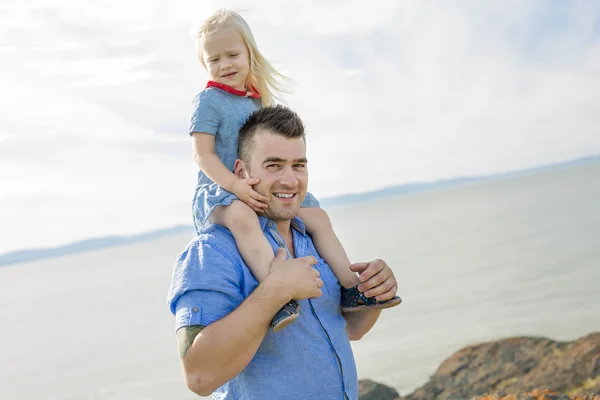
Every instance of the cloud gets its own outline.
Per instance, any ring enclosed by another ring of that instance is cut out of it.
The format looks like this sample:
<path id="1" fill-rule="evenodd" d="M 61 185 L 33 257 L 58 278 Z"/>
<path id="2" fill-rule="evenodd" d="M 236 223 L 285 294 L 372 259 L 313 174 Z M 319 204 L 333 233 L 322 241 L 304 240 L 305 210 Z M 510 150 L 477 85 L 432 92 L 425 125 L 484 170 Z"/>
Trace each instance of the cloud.
<path id="1" fill-rule="evenodd" d="M 37 245 L 53 245 L 84 237 L 117 233 L 127 233 L 190 222 L 190 202 L 195 174 L 187 132 L 191 99 L 203 86 L 204 74 L 194 52 L 188 29 L 218 6 L 244 10 L 262 52 L 297 83 L 287 101 L 307 122 L 312 191 L 318 196 L 364 191 L 398 183 L 498 172 L 569 159 L 600 152 L 600 4 L 590 1 L 510 1 L 502 3 L 389 1 L 256 2 L 250 9 L 244 1 L 184 1 L 150 6 L 145 2 L 106 2 L 95 4 L 64 0 L 49 7 L 45 1 L 26 1 L 0 11 L 0 106 L 11 111 L 0 115 L 0 170 L 3 186 L 0 196 L 0 224 L 12 232 L 0 252 Z M 32 237 L 28 228 L 33 226 L 40 235 Z"/>
<path id="2" fill-rule="evenodd" d="M 0 169 L 2 173 L 1 218 L 3 229 L 11 234 L 3 239 L 3 252 L 14 248 L 52 245 L 84 237 L 147 230 L 186 218 L 190 208 L 181 206 L 182 200 L 190 198 L 193 185 L 193 168 L 190 157 L 176 156 L 155 149 L 186 147 L 187 142 L 182 138 L 177 146 L 172 138 L 128 123 L 117 114 L 35 77 L 14 71 L 10 74 L 1 74 L 0 84 L 14 95 L 2 107 L 10 106 L 13 112 L 0 115 L 0 124 L 3 128 L 0 150 Z M 155 151 L 131 151 L 138 147 Z"/>

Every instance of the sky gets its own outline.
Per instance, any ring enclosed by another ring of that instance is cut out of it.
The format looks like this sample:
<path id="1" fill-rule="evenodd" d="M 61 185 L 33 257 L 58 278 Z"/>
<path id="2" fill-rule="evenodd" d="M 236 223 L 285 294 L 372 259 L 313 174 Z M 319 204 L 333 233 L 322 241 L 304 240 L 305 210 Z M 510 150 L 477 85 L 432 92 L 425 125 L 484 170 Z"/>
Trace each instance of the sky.
<path id="1" fill-rule="evenodd" d="M 600 153 L 600 2 L 543 0 L 489 2 L 416 0 L 264 1 L 136 1 L 12 0 L 0 6 L 0 253 L 29 248 L 51 247 L 86 238 L 118 234 L 132 234 L 191 222 L 191 204 L 196 174 L 188 131 L 192 98 L 205 86 L 206 76 L 196 56 L 190 30 L 219 6 L 240 11 L 252 28 L 259 48 L 280 70 L 295 81 L 292 92 L 285 101 L 306 121 L 311 191 L 319 198 L 367 191 L 397 184 L 518 170 Z"/>

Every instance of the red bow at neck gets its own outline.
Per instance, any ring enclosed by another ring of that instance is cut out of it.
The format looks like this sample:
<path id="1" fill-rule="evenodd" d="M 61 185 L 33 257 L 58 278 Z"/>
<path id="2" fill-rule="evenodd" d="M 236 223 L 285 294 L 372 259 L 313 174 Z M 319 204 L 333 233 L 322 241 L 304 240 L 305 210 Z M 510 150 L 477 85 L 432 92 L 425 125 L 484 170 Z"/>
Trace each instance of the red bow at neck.
<path id="1" fill-rule="evenodd" d="M 239 90 L 232 87 L 228 85 L 213 81 L 208 81 L 206 88 L 213 87 L 220 89 L 234 95 L 243 97 L 260 98 L 260 94 L 254 91 Z"/>

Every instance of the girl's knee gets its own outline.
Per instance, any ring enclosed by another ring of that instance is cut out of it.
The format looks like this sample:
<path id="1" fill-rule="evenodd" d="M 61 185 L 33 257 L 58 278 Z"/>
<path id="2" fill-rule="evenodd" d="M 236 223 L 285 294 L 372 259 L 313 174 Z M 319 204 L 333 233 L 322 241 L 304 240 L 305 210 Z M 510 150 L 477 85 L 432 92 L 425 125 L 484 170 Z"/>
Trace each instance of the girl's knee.
<path id="1" fill-rule="evenodd" d="M 326 211 L 319 207 L 308 207 L 301 209 L 300 217 L 302 218 L 307 225 L 307 228 L 313 231 L 315 230 L 332 229 L 331 221 Z"/>
<path id="2" fill-rule="evenodd" d="M 228 228 L 233 231 L 244 234 L 251 232 L 257 227 L 259 227 L 258 217 L 255 211 L 245 203 L 236 199 L 228 207 L 227 205 L 225 212 L 229 214 L 226 219 L 228 223 Z"/>
<path id="3" fill-rule="evenodd" d="M 225 207 L 233 218 L 256 218 L 257 216 L 256 212 L 248 205 L 242 201 L 238 200 L 234 200 L 229 206 Z"/>
<path id="4" fill-rule="evenodd" d="M 256 213 L 245 203 L 235 199 L 229 206 L 217 206 L 213 211 L 210 217 L 211 221 L 220 225 L 230 228 L 239 222 L 250 221 L 253 219 L 257 219 Z"/>

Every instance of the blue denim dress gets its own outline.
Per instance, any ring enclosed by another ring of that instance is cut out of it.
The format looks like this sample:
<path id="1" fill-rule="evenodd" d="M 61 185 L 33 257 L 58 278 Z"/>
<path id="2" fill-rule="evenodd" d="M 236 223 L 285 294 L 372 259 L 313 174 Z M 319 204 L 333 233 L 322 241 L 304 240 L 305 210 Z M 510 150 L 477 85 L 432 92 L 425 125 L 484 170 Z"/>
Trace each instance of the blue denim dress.
<path id="1" fill-rule="evenodd" d="M 200 132 L 215 135 L 215 151 L 218 157 L 229 170 L 233 171 L 234 164 L 238 156 L 237 152 L 238 144 L 238 134 L 239 130 L 251 113 L 261 108 L 260 100 L 245 96 L 236 95 L 214 87 L 207 87 L 196 96 L 193 101 L 193 108 L 189 133 Z M 209 224 L 208 218 L 216 206 L 226 206 L 238 198 L 235 195 L 225 190 L 211 180 L 200 169 L 198 173 L 197 184 L 192 205 L 193 219 L 197 233 L 201 233 Z M 319 207 L 319 201 L 308 192 L 301 206 L 306 207 Z"/>

